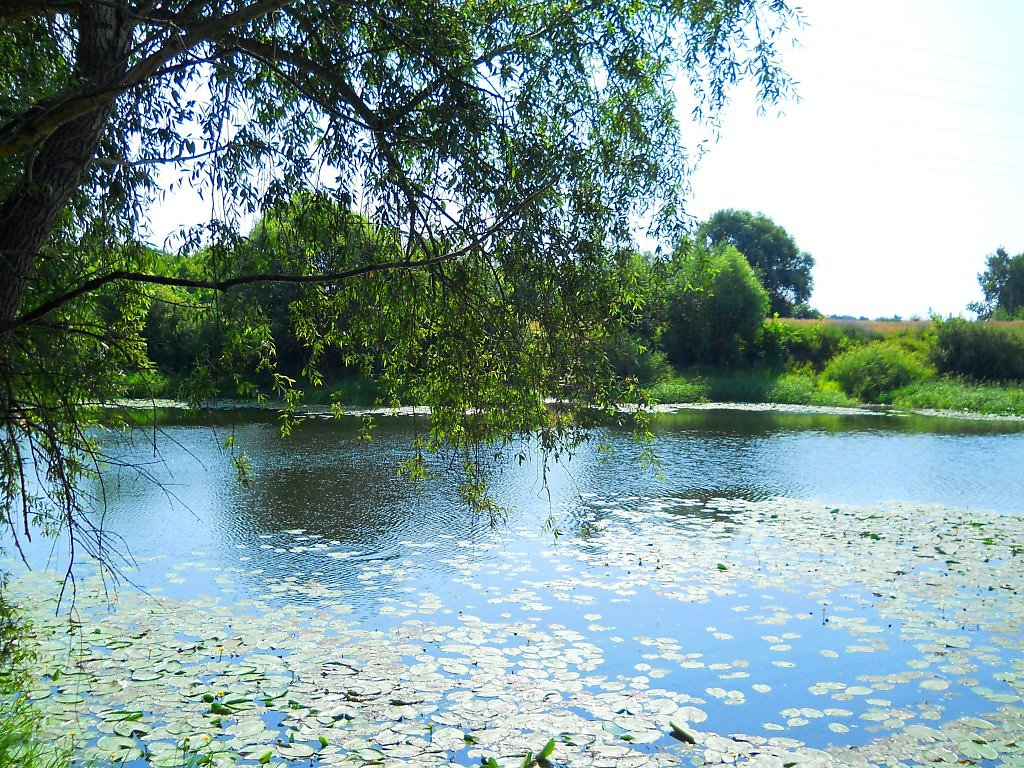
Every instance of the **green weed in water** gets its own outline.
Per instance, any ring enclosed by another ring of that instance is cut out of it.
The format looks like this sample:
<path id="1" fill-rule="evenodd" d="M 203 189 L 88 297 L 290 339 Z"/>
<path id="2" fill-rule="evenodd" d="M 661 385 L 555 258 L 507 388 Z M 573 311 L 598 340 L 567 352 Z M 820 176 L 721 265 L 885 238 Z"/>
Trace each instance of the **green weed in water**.
<path id="1" fill-rule="evenodd" d="M 5 579 L 0 579 L 0 766 L 18 766 L 22 768 L 57 768 L 68 764 L 70 756 L 42 739 L 40 732 L 41 716 L 25 695 L 33 667 L 37 662 L 33 643 L 32 626 L 4 596 Z M 59 669 L 49 675 L 54 682 L 59 678 Z"/>

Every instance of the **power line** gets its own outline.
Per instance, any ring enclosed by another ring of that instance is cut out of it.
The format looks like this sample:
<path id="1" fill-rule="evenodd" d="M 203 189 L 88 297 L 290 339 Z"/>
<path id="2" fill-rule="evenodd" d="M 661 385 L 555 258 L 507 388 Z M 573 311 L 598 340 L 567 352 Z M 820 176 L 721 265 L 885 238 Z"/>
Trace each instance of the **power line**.
<path id="1" fill-rule="evenodd" d="M 917 78 L 969 87 L 1003 91 L 1009 93 L 1020 96 L 1024 100 L 1024 92 L 1019 87 L 1015 88 L 983 82 L 944 77 L 867 61 L 860 61 L 818 54 L 810 53 L 811 58 L 847 65 L 859 68 L 870 68 L 886 72 L 906 75 Z"/>
<path id="2" fill-rule="evenodd" d="M 998 62 L 946 52 L 870 36 L 847 30 L 829 26 L 810 23 L 808 27 L 812 29 L 818 29 L 837 34 L 861 39 L 867 41 L 950 59 L 970 62 L 1003 70 L 1024 72 L 1024 67 L 1014 66 L 1009 65 L 1004 62 Z"/>
<path id="3" fill-rule="evenodd" d="M 1015 180 L 1019 179 L 1024 180 L 1024 171 L 1017 173 L 1001 173 L 969 169 L 915 164 L 902 164 L 888 163 L 869 159 L 859 160 L 842 156 L 830 158 L 833 162 L 860 167 L 867 166 L 889 170 L 897 170 L 910 171 L 918 173 L 929 173 L 976 177 L 982 177 Z"/>
<path id="4" fill-rule="evenodd" d="M 954 104 L 960 106 L 970 107 L 1009 114 L 1024 115 L 1024 109 L 1008 109 L 1004 107 L 966 101 L 947 97 L 924 94 L 884 86 L 870 85 L 853 81 L 819 75 L 817 79 L 867 90 L 871 90 L 925 100 Z"/>
<path id="5" fill-rule="evenodd" d="M 940 155 L 907 152 L 900 150 L 828 142 L 815 139 L 792 139 L 784 136 L 781 141 L 802 146 L 811 145 L 847 151 L 863 152 L 873 154 L 891 155 L 903 158 L 914 158 L 980 165 L 994 166 L 1002 168 L 1019 168 L 1024 169 L 1024 163 L 977 159 L 965 157 L 953 157 L 946 155 Z"/>
<path id="6" fill-rule="evenodd" d="M 942 126 L 934 124 L 926 124 L 876 117 L 870 117 L 857 113 L 846 113 L 833 110 L 818 110 L 819 114 L 832 116 L 843 121 L 857 121 L 909 128 L 917 131 L 943 133 L 999 139 L 1006 139 L 1014 141 L 1024 141 L 1024 132 L 1012 134 L 969 130 Z"/>
<path id="7" fill-rule="evenodd" d="M 993 161 L 976 160 L 954 157 L 944 157 L 849 145 L 841 145 L 818 141 L 782 139 L 782 143 L 803 149 L 809 146 L 825 150 L 838 150 L 838 153 L 828 154 L 829 162 L 840 162 L 857 165 L 868 165 L 890 169 L 897 169 L 1016 179 L 1024 177 L 1024 164 Z M 877 159 L 879 155 L 922 160 L 930 164 L 920 164 L 892 163 Z M 1006 173 L 967 167 L 969 165 L 977 165 L 1008 169 L 1021 169 Z M 858 153 L 872 156 L 861 159 L 852 158 L 849 153 Z M 944 163 L 948 165 L 936 165 Z"/>

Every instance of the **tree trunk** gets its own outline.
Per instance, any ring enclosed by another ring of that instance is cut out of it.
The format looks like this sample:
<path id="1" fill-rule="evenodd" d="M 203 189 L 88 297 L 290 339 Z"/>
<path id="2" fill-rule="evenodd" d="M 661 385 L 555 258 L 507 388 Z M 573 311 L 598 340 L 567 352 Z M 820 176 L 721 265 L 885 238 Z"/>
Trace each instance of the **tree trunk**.
<path id="1" fill-rule="evenodd" d="M 41 250 L 51 233 L 58 216 L 80 184 L 98 148 L 113 108 L 112 101 L 98 109 L 64 124 L 43 140 L 36 150 L 25 157 L 23 179 L 0 204 L 0 328 L 16 319 Z M 83 3 L 79 19 L 79 40 L 76 52 L 76 74 L 82 84 L 126 69 L 134 26 L 115 4 Z"/>

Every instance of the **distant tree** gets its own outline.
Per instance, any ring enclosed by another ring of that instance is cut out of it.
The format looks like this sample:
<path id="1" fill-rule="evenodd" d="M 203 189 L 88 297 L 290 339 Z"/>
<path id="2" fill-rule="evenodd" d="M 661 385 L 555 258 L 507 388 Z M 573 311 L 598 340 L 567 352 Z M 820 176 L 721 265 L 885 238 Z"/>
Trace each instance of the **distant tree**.
<path id="1" fill-rule="evenodd" d="M 968 304 L 968 310 L 978 313 L 979 319 L 1024 319 L 1024 252 L 1011 257 L 1004 248 L 1000 246 L 995 253 L 988 256 L 986 270 L 977 276 L 985 296 L 984 301 Z"/>
<path id="2" fill-rule="evenodd" d="M 806 315 L 808 309 L 804 306 L 810 297 L 813 285 L 811 272 L 815 261 L 810 254 L 800 251 L 791 235 L 783 228 L 763 214 L 739 210 L 725 209 L 717 212 L 698 229 L 698 237 L 709 245 L 727 243 L 736 247 L 754 269 L 770 297 L 770 311 L 783 316 Z"/>
<path id="3" fill-rule="evenodd" d="M 769 297 L 752 268 L 735 247 L 723 246 L 709 253 L 699 247 L 681 261 L 669 293 L 669 305 L 663 343 L 670 360 L 677 365 L 707 364 L 723 366 L 740 364 L 760 333 L 769 304 Z"/>

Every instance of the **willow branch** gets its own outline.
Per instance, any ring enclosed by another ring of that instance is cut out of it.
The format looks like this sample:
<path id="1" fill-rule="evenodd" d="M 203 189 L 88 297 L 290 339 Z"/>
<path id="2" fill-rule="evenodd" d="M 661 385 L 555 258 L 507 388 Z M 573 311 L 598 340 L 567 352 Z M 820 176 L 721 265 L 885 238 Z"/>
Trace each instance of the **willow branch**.
<path id="1" fill-rule="evenodd" d="M 551 188 L 549 184 L 535 190 L 505 215 L 461 248 L 429 258 L 410 260 L 397 260 L 366 264 L 340 271 L 303 275 L 283 273 L 262 273 L 243 275 L 221 280 L 203 280 L 123 270 L 116 270 L 99 275 L 23 314 L 0 329 L 0 335 L 6 335 L 19 328 L 35 322 L 68 303 L 113 282 L 127 282 L 228 292 L 237 287 L 260 283 L 304 284 L 329 284 L 343 282 L 355 277 L 377 273 L 423 269 L 462 257 L 478 247 L 503 229 L 529 205 Z"/>
<path id="2" fill-rule="evenodd" d="M 201 44 L 219 39 L 230 32 L 286 6 L 294 0 L 260 0 L 235 11 L 199 24 L 186 32 L 173 34 L 154 52 L 132 66 L 121 76 L 81 89 L 76 89 L 48 102 L 38 104 L 0 127 L 0 157 L 15 155 L 30 149 L 62 125 L 108 104 L 120 94 L 144 82 L 156 74 L 167 62 Z"/>

